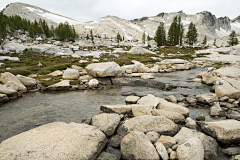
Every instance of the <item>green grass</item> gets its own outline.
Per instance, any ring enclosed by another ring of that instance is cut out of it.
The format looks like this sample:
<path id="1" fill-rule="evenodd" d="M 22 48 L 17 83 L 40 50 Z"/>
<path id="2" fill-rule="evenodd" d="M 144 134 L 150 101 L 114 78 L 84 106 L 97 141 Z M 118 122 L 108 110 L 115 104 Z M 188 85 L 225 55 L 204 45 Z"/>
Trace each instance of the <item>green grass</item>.
<path id="1" fill-rule="evenodd" d="M 56 76 L 52 77 L 54 76 L 45 75 L 43 76 L 39 76 L 36 78 L 40 83 L 41 84 L 44 86 L 50 86 L 57 83 L 61 81 L 62 77 L 63 76 Z M 49 80 L 43 80 L 45 79 L 51 79 Z"/>
<path id="2" fill-rule="evenodd" d="M 68 83 L 70 83 L 70 85 L 78 85 L 82 82 L 79 80 L 72 80 Z"/>

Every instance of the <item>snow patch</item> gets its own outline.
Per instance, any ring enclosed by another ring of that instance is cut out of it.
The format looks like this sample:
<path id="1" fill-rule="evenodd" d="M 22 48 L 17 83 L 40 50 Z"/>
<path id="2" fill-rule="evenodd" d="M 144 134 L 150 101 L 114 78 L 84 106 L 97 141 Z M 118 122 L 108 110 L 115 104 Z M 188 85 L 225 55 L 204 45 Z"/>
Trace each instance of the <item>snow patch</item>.
<path id="1" fill-rule="evenodd" d="M 231 25 L 231 29 L 237 31 L 235 32 L 240 33 L 240 23 L 239 22 L 235 22 L 230 24 Z"/>
<path id="2" fill-rule="evenodd" d="M 229 36 L 231 32 L 229 31 L 227 31 L 223 29 L 220 27 L 220 30 L 216 29 L 215 28 L 216 34 L 220 37 L 222 37 Z"/>
<path id="3" fill-rule="evenodd" d="M 68 18 L 63 17 L 61 16 L 46 12 L 44 12 L 41 10 L 30 7 L 24 7 L 29 10 L 30 10 L 30 11 L 35 13 L 41 16 L 51 20 L 57 23 L 63 23 L 68 22 L 69 24 L 70 25 L 81 24 L 80 22 L 73 20 L 72 20 Z"/>

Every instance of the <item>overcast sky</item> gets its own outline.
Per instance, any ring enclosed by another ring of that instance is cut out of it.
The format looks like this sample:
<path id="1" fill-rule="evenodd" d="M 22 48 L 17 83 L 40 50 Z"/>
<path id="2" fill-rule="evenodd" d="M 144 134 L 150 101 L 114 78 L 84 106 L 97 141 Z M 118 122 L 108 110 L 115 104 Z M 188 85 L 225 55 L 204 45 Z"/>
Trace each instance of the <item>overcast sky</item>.
<path id="1" fill-rule="evenodd" d="M 181 10 L 187 14 L 195 14 L 206 10 L 216 15 L 216 17 L 220 17 L 227 16 L 231 19 L 235 18 L 240 15 L 240 0 L 19 0 L 19 2 L 30 4 L 47 10 L 54 13 L 58 14 L 77 20 L 81 22 L 93 21 L 105 16 L 109 15 L 113 15 L 121 18 L 129 20 L 146 16 L 154 16 L 162 12 L 168 13 L 173 12 L 177 12 Z M 3 9 L 7 4 L 12 3 L 17 1 L 15 0 L 1 0 L 0 5 L 0 9 Z"/>

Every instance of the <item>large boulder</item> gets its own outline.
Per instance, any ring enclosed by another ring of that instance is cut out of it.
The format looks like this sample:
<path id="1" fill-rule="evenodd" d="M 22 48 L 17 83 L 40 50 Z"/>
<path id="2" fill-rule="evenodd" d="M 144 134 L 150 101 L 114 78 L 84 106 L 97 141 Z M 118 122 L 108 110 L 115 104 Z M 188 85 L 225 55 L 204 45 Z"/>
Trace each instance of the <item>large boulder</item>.
<path id="1" fill-rule="evenodd" d="M 102 151 L 107 143 L 107 139 L 104 133 L 102 133 L 98 128 L 86 124 L 70 123 L 69 124 L 61 122 L 54 122 L 30 130 L 17 135 L 10 138 L 4 141 L 0 145 L 0 155 L 1 159 L 82 159 L 91 160 L 96 158 Z"/>
<path id="2" fill-rule="evenodd" d="M 226 117 L 226 114 L 224 110 L 220 107 L 219 103 L 216 103 L 215 105 L 210 108 L 210 114 L 211 116 L 215 116 Z"/>
<path id="3" fill-rule="evenodd" d="M 178 104 L 177 104 L 170 102 L 167 101 L 161 98 L 158 99 L 160 100 L 158 105 L 157 108 L 158 109 L 166 110 L 168 111 L 177 112 L 181 114 L 185 117 L 188 117 L 189 113 L 189 109 Z"/>
<path id="4" fill-rule="evenodd" d="M 65 70 L 63 74 L 63 78 L 66 79 L 75 79 L 79 77 L 80 75 L 78 70 L 77 69 L 73 69 L 69 68 Z"/>
<path id="5" fill-rule="evenodd" d="M 7 72 L 3 73 L 1 73 L 0 82 L 1 80 L 4 84 L 10 81 L 15 82 L 15 83 L 18 87 L 18 90 L 16 91 L 27 91 L 27 89 L 16 76 L 11 73 Z"/>
<path id="6" fill-rule="evenodd" d="M 130 160 L 137 159 L 135 160 L 146 159 L 150 159 L 155 160 L 159 159 L 159 156 L 155 148 L 146 135 L 142 132 L 137 131 L 133 131 L 133 132 L 128 133 L 123 139 L 121 143 L 121 151 L 123 159 Z"/>
<path id="7" fill-rule="evenodd" d="M 110 136 L 114 134 L 115 130 L 120 122 L 121 116 L 117 114 L 110 114 L 105 113 L 97 115 L 92 118 L 92 125 L 97 127 L 98 128 L 108 136 Z"/>
<path id="8" fill-rule="evenodd" d="M 23 85 L 27 86 L 27 87 L 36 85 L 36 80 L 33 78 L 28 77 L 24 76 L 18 74 L 18 75 L 15 76 L 20 80 Z"/>
<path id="9" fill-rule="evenodd" d="M 196 96 L 197 102 L 202 103 L 210 104 L 214 102 L 218 101 L 218 96 L 216 94 L 212 93 L 207 93 L 205 94 L 201 94 Z"/>
<path id="10" fill-rule="evenodd" d="M 240 98 L 240 81 L 239 81 L 232 79 L 227 78 L 223 79 L 217 79 L 218 83 L 215 87 L 215 92 L 217 95 L 217 96 L 221 98 L 225 96 L 228 96 L 229 98 L 238 99 Z"/>
<path id="11" fill-rule="evenodd" d="M 18 95 L 18 94 L 16 90 L 6 87 L 6 85 L 4 85 L 0 84 L 0 93 L 8 95 L 9 96 L 13 96 L 11 97 L 16 96 Z"/>
<path id="12" fill-rule="evenodd" d="M 137 104 L 141 105 L 145 105 L 152 106 L 155 108 L 157 107 L 160 101 L 160 98 L 153 96 L 155 95 L 149 94 L 148 95 L 143 97 L 139 100 L 138 100 Z"/>
<path id="13" fill-rule="evenodd" d="M 90 64 L 85 68 L 88 74 L 89 75 L 93 77 L 110 77 L 108 76 L 118 77 L 122 76 L 122 72 L 120 67 L 117 63 L 113 62 L 106 62 L 104 63 L 94 63 Z"/>
<path id="14" fill-rule="evenodd" d="M 132 105 L 132 110 L 133 114 L 135 117 L 138 116 L 148 115 L 152 115 L 152 113 L 151 112 L 154 107 L 153 106 L 145 105 Z"/>
<path id="15" fill-rule="evenodd" d="M 226 66 L 228 67 L 223 67 L 214 71 L 214 72 L 223 75 L 221 76 L 225 76 L 231 78 L 240 78 L 240 66 Z"/>
<path id="16" fill-rule="evenodd" d="M 125 135 L 126 134 L 132 131 L 140 131 L 146 133 L 152 131 L 154 131 L 162 135 L 162 134 L 171 136 L 175 135 L 178 131 L 179 127 L 172 121 L 163 116 L 157 116 L 145 115 L 143 116 L 138 116 L 125 121 L 122 126 L 125 131 Z"/>
<path id="17" fill-rule="evenodd" d="M 12 52 L 20 50 L 24 50 L 26 47 L 27 49 L 27 47 L 21 44 L 20 44 L 13 42 L 4 42 L 2 45 L 4 50 L 8 50 Z"/>
<path id="18" fill-rule="evenodd" d="M 240 142 L 240 121 L 229 119 L 231 120 L 222 120 L 218 121 L 208 122 L 201 121 L 197 122 L 200 126 L 202 130 L 202 131 L 218 140 L 219 141 L 224 144 L 239 144 Z"/>
<path id="19" fill-rule="evenodd" d="M 188 140 L 183 144 L 182 143 L 179 147 L 178 145 L 177 152 L 177 156 L 179 160 L 203 160 L 204 158 L 204 149 L 202 144 L 198 137 L 194 137 Z"/>
<path id="20" fill-rule="evenodd" d="M 157 109 L 153 109 L 152 111 L 152 115 L 155 116 L 163 116 L 169 119 L 178 124 L 181 124 L 185 122 L 185 118 L 182 114 L 175 112 L 165 110 Z"/>
<path id="21" fill-rule="evenodd" d="M 203 133 L 184 127 L 181 128 L 181 129 L 174 137 L 177 143 L 184 142 L 194 137 L 198 137 L 201 141 L 204 148 L 204 155 L 205 159 L 210 159 L 212 157 L 217 157 L 217 151 L 218 145 L 216 141 L 216 140 L 211 137 L 206 135 Z"/>

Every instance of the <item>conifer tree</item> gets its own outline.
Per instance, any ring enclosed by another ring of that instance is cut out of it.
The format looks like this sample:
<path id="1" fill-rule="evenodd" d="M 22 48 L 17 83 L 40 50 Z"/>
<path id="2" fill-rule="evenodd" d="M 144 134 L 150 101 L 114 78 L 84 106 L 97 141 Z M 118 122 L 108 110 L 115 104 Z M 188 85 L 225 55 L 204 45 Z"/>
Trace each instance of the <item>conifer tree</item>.
<path id="1" fill-rule="evenodd" d="M 86 39 L 88 40 L 89 39 L 89 35 L 87 33 Z"/>
<path id="2" fill-rule="evenodd" d="M 90 35 L 92 43 L 94 43 L 93 39 L 94 41 L 94 39 L 92 31 L 92 28 L 90 31 Z"/>
<path id="3" fill-rule="evenodd" d="M 120 36 L 119 31 L 116 38 L 116 39 L 118 43 L 121 41 L 122 41 L 121 34 Z"/>
<path id="4" fill-rule="evenodd" d="M 186 43 L 190 44 L 191 45 L 192 45 L 197 42 L 197 38 L 198 36 L 197 30 L 195 26 L 196 25 L 191 22 L 189 26 L 188 31 L 186 37 Z"/>
<path id="5" fill-rule="evenodd" d="M 207 39 L 206 34 L 202 43 L 204 45 L 208 44 L 207 43 Z"/>
<path id="6" fill-rule="evenodd" d="M 155 38 L 154 39 L 157 43 L 158 46 L 161 46 L 166 44 L 166 32 L 164 27 L 164 23 L 162 22 L 160 22 L 160 24 L 156 32 Z"/>
<path id="7" fill-rule="evenodd" d="M 144 32 L 142 38 L 142 43 L 145 44 L 146 35 L 144 30 Z"/>
<path id="8" fill-rule="evenodd" d="M 174 17 L 174 19 L 169 29 L 168 34 L 168 44 L 171 45 L 178 45 L 178 44 L 182 45 L 182 41 L 184 32 L 184 28 L 182 22 L 181 23 L 181 19 L 180 15 L 179 17 L 175 16 L 177 17 Z"/>
<path id="9" fill-rule="evenodd" d="M 230 46 L 236 45 L 239 44 L 239 43 L 236 32 L 234 31 L 233 30 L 229 36 L 229 41 L 228 42 Z"/>

